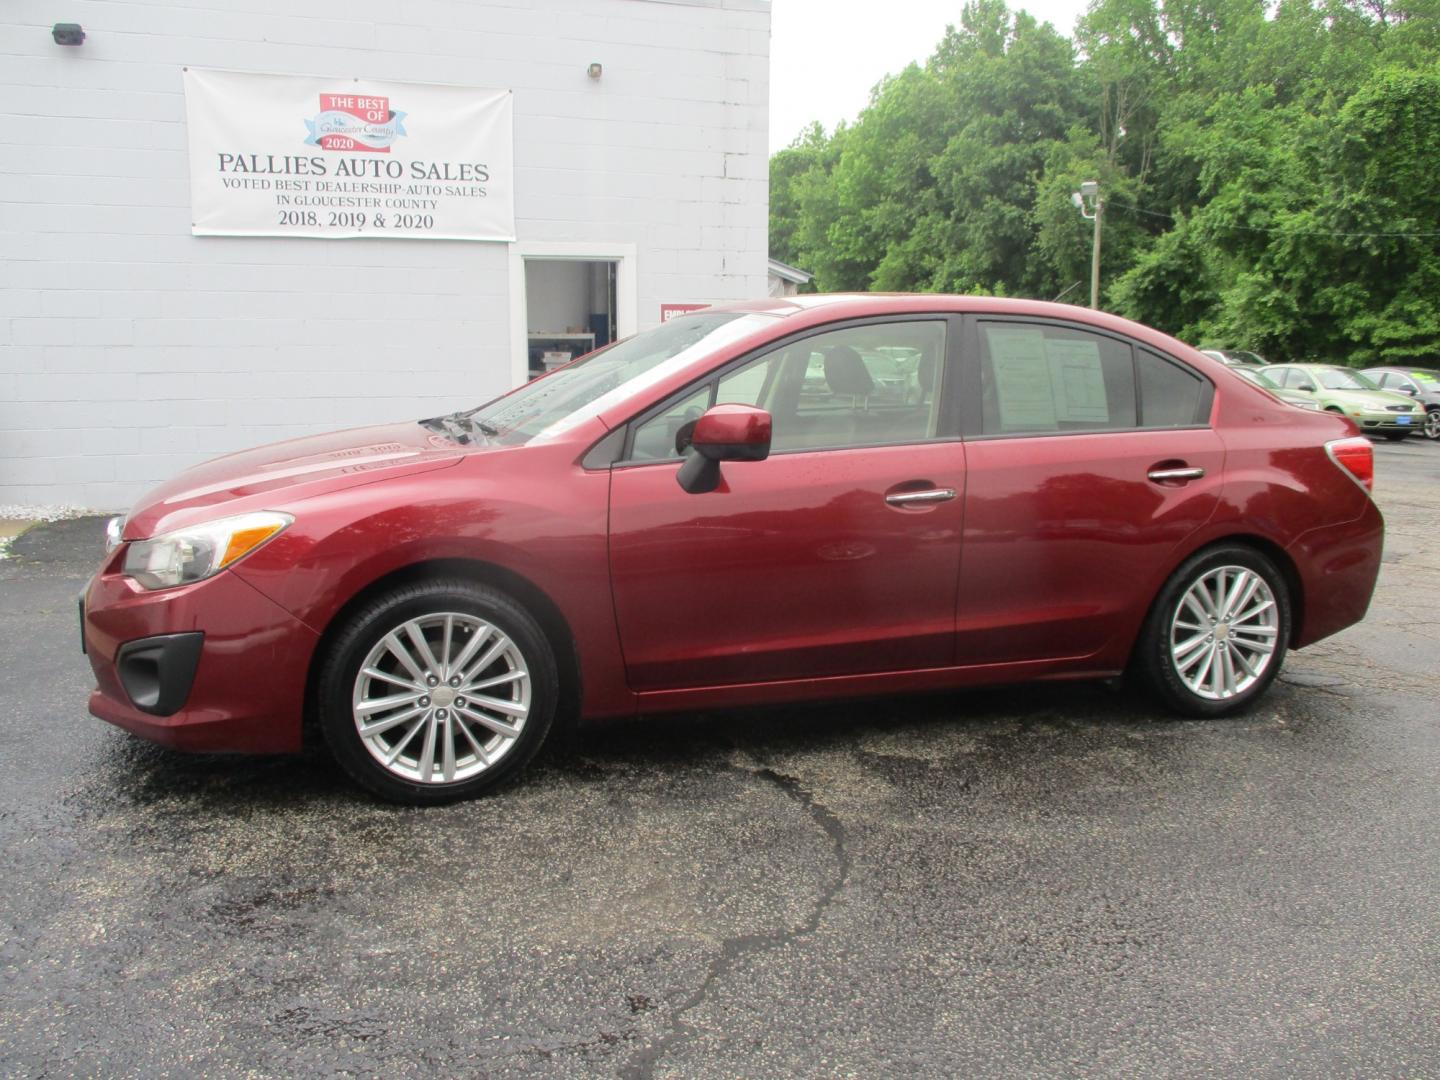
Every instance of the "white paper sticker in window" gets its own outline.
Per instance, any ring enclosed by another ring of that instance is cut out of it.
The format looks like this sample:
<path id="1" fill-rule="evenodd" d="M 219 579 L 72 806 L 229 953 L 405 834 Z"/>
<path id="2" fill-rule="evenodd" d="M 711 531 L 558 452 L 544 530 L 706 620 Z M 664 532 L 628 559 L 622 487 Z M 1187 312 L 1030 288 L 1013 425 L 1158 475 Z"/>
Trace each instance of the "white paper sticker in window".
<path id="1" fill-rule="evenodd" d="M 1046 338 L 1043 343 L 1053 386 L 1055 416 L 1058 421 L 1107 425 L 1110 421 L 1103 371 L 1098 344 L 1094 340 L 1067 338 Z"/>
<path id="2" fill-rule="evenodd" d="M 1056 430 L 1057 419 L 1047 346 L 1043 331 L 1037 328 L 1010 328 L 986 327 L 986 332 L 994 375 L 999 418 L 1002 431 Z"/>

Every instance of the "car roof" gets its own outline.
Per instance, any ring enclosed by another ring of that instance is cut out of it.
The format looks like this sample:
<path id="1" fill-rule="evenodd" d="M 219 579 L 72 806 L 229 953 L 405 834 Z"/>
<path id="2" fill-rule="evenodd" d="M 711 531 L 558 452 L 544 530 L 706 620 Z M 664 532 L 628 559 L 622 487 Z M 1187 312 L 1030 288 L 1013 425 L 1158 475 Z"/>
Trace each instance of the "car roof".
<path id="1" fill-rule="evenodd" d="M 1200 354 L 1193 347 L 1155 329 L 1106 312 L 1070 304 L 1020 298 L 908 293 L 829 293 L 764 298 L 723 304 L 692 313 L 717 312 L 756 313 L 795 319 L 803 323 L 899 314 L 959 314 L 972 313 L 1058 319 L 1128 336 L 1164 351 L 1192 358 Z M 1203 357 L 1200 363 L 1218 363 L 1209 357 Z"/>

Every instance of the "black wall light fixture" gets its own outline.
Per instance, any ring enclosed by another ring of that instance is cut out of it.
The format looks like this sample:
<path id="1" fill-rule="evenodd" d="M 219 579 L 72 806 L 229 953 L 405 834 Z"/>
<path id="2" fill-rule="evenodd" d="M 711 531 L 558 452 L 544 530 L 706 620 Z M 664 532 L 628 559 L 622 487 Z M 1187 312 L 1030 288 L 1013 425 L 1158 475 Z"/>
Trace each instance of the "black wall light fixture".
<path id="1" fill-rule="evenodd" d="M 81 25 L 77 23 L 57 23 L 52 28 L 52 38 L 57 45 L 68 46 L 79 46 L 85 41 L 86 35 Z"/>

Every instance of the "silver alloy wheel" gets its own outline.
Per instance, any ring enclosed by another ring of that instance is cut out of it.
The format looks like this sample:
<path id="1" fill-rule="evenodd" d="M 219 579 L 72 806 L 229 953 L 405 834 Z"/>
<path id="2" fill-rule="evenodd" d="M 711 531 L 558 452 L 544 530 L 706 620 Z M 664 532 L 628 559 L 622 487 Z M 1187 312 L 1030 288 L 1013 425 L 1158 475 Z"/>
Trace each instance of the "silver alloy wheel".
<path id="1" fill-rule="evenodd" d="M 1423 432 L 1426 437 L 1433 440 L 1440 440 L 1440 408 L 1427 410 L 1424 425 Z"/>
<path id="2" fill-rule="evenodd" d="M 1274 593 L 1264 578 L 1248 567 L 1228 564 L 1208 571 L 1188 588 L 1176 606 L 1170 629 L 1170 656 L 1176 672 L 1189 691 L 1209 701 L 1233 699 L 1259 681 L 1272 661 L 1278 639 L 1280 612 Z"/>
<path id="3" fill-rule="evenodd" d="M 364 747 L 387 771 L 409 782 L 440 784 L 466 780 L 499 763 L 517 743 L 531 709 L 531 680 L 525 658 L 515 643 L 495 625 L 468 613 L 440 612 L 407 620 L 383 636 L 366 657 L 355 680 L 352 699 L 353 720 Z"/>

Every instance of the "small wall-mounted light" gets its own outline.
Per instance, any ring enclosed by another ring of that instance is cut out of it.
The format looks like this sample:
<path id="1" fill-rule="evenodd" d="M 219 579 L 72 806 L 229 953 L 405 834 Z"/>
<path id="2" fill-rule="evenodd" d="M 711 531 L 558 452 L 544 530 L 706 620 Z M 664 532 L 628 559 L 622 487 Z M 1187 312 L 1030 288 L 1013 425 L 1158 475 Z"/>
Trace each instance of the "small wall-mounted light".
<path id="1" fill-rule="evenodd" d="M 588 76 L 592 79 L 598 79 L 602 76 L 603 70 L 602 65 L 597 62 L 593 62 L 588 65 L 587 72 Z"/>
<path id="2" fill-rule="evenodd" d="M 86 35 L 81 25 L 77 23 L 57 23 L 52 28 L 52 37 L 55 44 L 65 46 L 79 46 L 85 41 Z"/>

